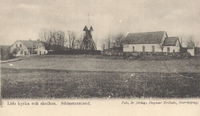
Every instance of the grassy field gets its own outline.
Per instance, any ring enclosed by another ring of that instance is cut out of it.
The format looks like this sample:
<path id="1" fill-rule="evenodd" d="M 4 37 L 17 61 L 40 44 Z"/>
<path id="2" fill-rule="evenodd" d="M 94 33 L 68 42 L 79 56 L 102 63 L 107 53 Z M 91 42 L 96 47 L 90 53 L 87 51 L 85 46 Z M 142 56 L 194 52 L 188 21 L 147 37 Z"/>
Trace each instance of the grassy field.
<path id="1" fill-rule="evenodd" d="M 59 55 L 55 56 L 38 56 L 30 57 L 20 61 L 2 64 L 1 76 L 2 78 L 2 96 L 5 98 L 83 98 L 98 97 L 102 98 L 109 97 L 109 98 L 142 97 L 174 98 L 200 97 L 200 66 L 199 59 L 184 59 L 180 60 L 158 61 L 131 61 L 119 59 L 113 60 L 111 59 L 101 58 L 94 56 L 65 56 Z"/>
<path id="2" fill-rule="evenodd" d="M 28 69 L 48 69 L 65 70 L 86 71 L 111 71 L 111 72 L 115 71 L 120 72 L 164 72 L 168 73 L 177 72 L 200 72 L 200 59 L 191 59 L 171 60 L 162 60 L 164 61 L 158 60 L 160 61 L 152 60 L 147 61 L 137 60 L 131 60 L 115 59 L 111 59 L 99 56 L 88 56 L 80 55 L 74 56 L 68 55 L 70 56 L 64 55 L 52 55 L 44 56 L 46 55 L 42 56 L 36 56 L 30 57 L 20 61 L 10 63 L 2 64 L 1 63 L 2 68 L 7 68 Z"/>

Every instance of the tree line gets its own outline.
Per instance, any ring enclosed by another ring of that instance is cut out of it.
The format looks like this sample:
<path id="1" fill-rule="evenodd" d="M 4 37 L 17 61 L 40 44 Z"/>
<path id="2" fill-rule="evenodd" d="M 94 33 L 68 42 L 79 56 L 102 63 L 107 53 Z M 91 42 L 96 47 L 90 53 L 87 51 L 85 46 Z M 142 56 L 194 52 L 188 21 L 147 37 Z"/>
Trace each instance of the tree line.
<path id="1" fill-rule="evenodd" d="M 53 51 L 67 49 L 69 50 L 74 49 L 80 49 L 80 46 L 83 39 L 83 36 L 78 36 L 78 34 L 73 31 L 69 31 L 65 32 L 60 30 L 44 30 L 39 33 L 39 41 L 43 42 L 47 50 L 55 50 Z M 114 47 L 123 47 L 122 42 L 125 36 L 123 33 L 118 33 L 116 34 L 111 36 L 107 36 L 107 38 L 102 38 L 102 49 L 108 49 Z"/>
<path id="2" fill-rule="evenodd" d="M 45 46 L 47 50 L 54 50 L 52 51 L 67 49 L 79 49 L 80 47 L 80 43 L 81 45 L 82 38 L 77 36 L 77 34 L 73 31 L 68 31 L 66 34 L 64 31 L 58 30 L 44 30 L 39 33 L 39 38 L 38 40 L 44 43 Z"/>
<path id="3" fill-rule="evenodd" d="M 39 34 L 39 41 L 43 42 L 47 50 L 53 50 L 70 49 L 68 50 L 75 49 L 80 49 L 81 41 L 82 43 L 83 36 L 79 36 L 73 31 L 67 31 L 67 33 L 63 32 L 65 31 L 57 30 L 44 30 L 46 31 L 41 31 Z M 125 34 L 123 33 L 115 33 L 117 34 L 109 35 L 103 39 L 102 37 L 102 50 L 118 47 L 121 48 L 123 47 L 123 41 L 125 38 Z M 199 43 L 199 42 L 194 40 L 193 36 L 191 36 L 187 38 L 185 42 L 187 46 L 197 47 Z"/>

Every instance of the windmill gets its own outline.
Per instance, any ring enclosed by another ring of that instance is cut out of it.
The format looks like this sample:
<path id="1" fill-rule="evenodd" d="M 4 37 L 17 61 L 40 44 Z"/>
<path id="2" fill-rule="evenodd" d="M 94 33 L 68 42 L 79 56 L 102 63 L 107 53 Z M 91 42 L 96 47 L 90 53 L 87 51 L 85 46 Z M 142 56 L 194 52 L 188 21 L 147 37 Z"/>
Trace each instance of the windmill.
<path id="1" fill-rule="evenodd" d="M 92 37 L 91 31 L 92 32 L 93 31 L 93 27 L 91 25 L 89 29 L 88 28 L 86 25 L 83 30 L 84 31 L 85 31 L 84 37 L 80 47 L 82 51 L 83 50 L 96 50 L 96 45 Z"/>
<path id="2" fill-rule="evenodd" d="M 86 25 L 83 30 L 84 31 L 85 31 L 83 40 L 80 46 L 80 49 L 83 50 L 96 50 L 96 45 L 92 37 L 92 34 L 93 28 L 91 25 L 89 29 Z M 89 13 L 88 15 L 88 25 L 89 23 Z"/>

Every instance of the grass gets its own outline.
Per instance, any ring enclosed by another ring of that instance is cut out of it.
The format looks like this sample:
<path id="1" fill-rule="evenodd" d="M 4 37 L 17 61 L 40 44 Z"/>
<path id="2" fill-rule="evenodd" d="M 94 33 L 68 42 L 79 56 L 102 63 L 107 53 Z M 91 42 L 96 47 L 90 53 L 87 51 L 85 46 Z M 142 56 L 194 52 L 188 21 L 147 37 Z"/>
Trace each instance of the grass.
<path id="1" fill-rule="evenodd" d="M 116 59 L 116 60 L 101 58 L 97 56 L 74 56 L 54 55 L 49 56 L 38 56 L 30 57 L 20 61 L 9 63 L 2 64 L 1 76 L 2 78 L 2 97 L 5 98 L 89 98 L 93 97 L 104 98 L 129 98 L 139 97 L 169 98 L 183 98 L 200 97 L 200 80 L 199 59 L 186 59 L 180 60 L 158 61 L 132 61 Z"/>
<path id="2" fill-rule="evenodd" d="M 3 64 L 2 63 L 2 68 L 8 68 L 29 69 L 50 69 L 63 70 L 94 71 L 109 71 L 114 72 L 112 71 L 123 72 L 164 72 L 168 73 L 181 72 L 199 72 L 200 70 L 200 59 L 192 59 L 172 60 L 166 60 L 160 61 L 153 60 L 147 61 L 133 60 L 113 59 L 107 59 L 101 56 L 89 56 L 79 55 L 75 56 L 69 55 L 52 55 L 44 56 L 46 55 L 42 56 L 36 56 L 30 57 L 20 61 L 10 63 Z"/>
<path id="3" fill-rule="evenodd" d="M 122 98 L 145 97 L 173 98 L 199 97 L 200 97 L 200 73 L 148 73 L 142 72 L 135 73 L 101 72 L 75 71 L 44 70 L 40 70 L 34 69 L 33 70 L 27 69 L 7 69 L 3 68 L 2 71 L 3 75 L 2 76 L 2 94 L 3 98 L 85 98 L 98 97 L 103 98 L 107 97 L 116 98 Z"/>

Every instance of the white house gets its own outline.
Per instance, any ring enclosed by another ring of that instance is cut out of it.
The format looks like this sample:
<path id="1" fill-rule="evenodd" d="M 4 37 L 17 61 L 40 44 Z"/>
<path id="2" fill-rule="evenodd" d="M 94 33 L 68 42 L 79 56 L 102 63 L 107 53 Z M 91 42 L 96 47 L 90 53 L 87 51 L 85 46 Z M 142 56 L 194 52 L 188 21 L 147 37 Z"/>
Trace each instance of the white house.
<path id="1" fill-rule="evenodd" d="M 177 37 L 168 37 L 167 33 L 164 31 L 159 31 L 155 32 L 151 32 L 133 33 L 129 33 L 125 38 L 123 42 L 123 52 L 157 52 L 180 52 L 180 43 Z"/>
<path id="2" fill-rule="evenodd" d="M 45 48 L 44 44 L 38 41 L 28 40 L 19 40 L 17 41 L 13 44 L 11 45 L 10 49 L 10 53 L 12 53 L 16 55 L 17 56 L 23 56 L 27 55 L 36 54 L 42 55 L 43 54 L 47 54 L 47 50 Z"/>

